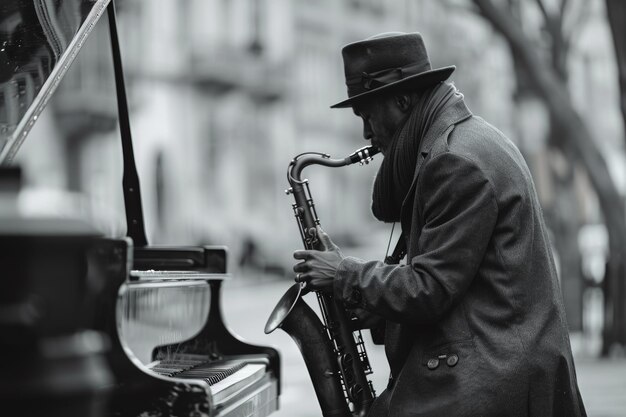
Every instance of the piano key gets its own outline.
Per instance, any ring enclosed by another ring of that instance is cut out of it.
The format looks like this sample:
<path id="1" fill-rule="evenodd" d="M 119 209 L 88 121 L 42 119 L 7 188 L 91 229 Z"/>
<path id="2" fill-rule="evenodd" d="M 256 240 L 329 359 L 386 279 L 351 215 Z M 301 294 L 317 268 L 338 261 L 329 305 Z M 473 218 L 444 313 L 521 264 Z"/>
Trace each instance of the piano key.
<path id="1" fill-rule="evenodd" d="M 210 386 L 215 402 L 219 404 L 219 403 L 227 400 L 231 395 L 235 395 L 246 387 L 253 384 L 258 381 L 266 375 L 266 366 L 261 364 L 247 364 L 241 369 L 233 374 Z"/>

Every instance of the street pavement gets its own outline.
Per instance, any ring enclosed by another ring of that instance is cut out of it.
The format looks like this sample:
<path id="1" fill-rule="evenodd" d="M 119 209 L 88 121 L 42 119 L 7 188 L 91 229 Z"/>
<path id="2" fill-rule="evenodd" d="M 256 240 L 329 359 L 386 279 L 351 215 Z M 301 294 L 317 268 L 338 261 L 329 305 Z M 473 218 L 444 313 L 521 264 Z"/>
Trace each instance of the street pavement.
<path id="1" fill-rule="evenodd" d="M 267 319 L 275 305 L 282 295 L 293 283 L 288 280 L 280 280 L 260 274 L 248 273 L 236 273 L 223 287 L 223 308 L 224 318 L 231 331 L 249 342 L 272 346 L 280 350 L 282 369 L 282 394 L 280 398 L 280 409 L 272 417 L 320 417 L 320 411 L 309 376 L 301 356 L 295 344 L 286 333 L 280 329 L 269 335 L 265 335 L 263 331 Z M 603 360 L 582 356 L 576 358 L 576 363 L 579 385 L 589 417 L 626 417 L 626 359 Z M 367 349 L 374 372 L 371 379 L 377 392 L 381 391 L 387 383 L 388 370 L 382 346 L 372 345 L 368 332 L 363 332 Z M 317 308 L 315 296 L 311 294 L 304 297 L 312 307 Z"/>
<path id="2" fill-rule="evenodd" d="M 622 417 L 626 416 L 626 358 L 601 360 L 593 358 L 578 358 L 576 361 L 577 373 L 580 391 L 588 413 L 589 417 Z"/>

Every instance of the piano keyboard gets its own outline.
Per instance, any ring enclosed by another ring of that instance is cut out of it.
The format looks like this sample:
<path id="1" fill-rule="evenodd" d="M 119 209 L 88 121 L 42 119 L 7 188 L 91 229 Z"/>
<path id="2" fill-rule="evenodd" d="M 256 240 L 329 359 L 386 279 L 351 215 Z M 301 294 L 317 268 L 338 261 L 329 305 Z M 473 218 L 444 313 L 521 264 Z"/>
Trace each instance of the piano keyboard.
<path id="1" fill-rule="evenodd" d="M 263 355 L 239 355 L 235 357 L 211 361 L 206 355 L 188 354 L 175 354 L 165 359 L 155 361 L 148 365 L 149 369 L 164 376 L 174 378 L 202 380 L 208 384 L 216 404 L 229 401 L 231 396 L 258 382 L 266 376 L 269 360 Z"/>
<path id="2" fill-rule="evenodd" d="M 181 360 L 172 359 L 164 360 L 154 364 L 150 369 L 164 376 L 170 377 L 183 378 L 200 379 L 205 381 L 211 386 L 245 367 L 247 363 L 245 360 L 239 360 L 235 359 L 231 360 L 209 362 L 206 357 L 202 356 L 201 358 L 195 359 L 179 359 Z"/>

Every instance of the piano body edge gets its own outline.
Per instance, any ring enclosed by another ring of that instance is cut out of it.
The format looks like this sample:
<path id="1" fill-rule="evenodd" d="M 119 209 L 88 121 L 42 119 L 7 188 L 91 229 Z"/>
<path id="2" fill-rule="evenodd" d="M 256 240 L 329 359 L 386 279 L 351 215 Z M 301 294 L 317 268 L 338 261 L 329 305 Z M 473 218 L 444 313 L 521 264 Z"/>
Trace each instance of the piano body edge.
<path id="1" fill-rule="evenodd" d="M 131 239 L 102 239 L 91 252 L 89 258 L 90 270 L 105 271 L 106 287 L 95 326 L 111 338 L 110 364 L 117 383 L 112 389 L 111 415 L 126 417 L 157 415 L 183 416 L 188 415 L 229 417 L 242 416 L 265 416 L 278 409 L 278 398 L 280 394 L 280 360 L 278 352 L 270 347 L 253 345 L 244 341 L 229 331 L 223 320 L 221 309 L 221 284 L 228 276 L 226 272 L 227 249 L 223 247 L 154 247 L 133 248 Z M 183 373 L 166 376 L 155 371 L 136 357 L 124 338 L 120 322 L 120 299 L 130 286 L 137 288 L 144 286 L 183 286 L 200 282 L 207 284 L 210 292 L 210 302 L 205 322 L 196 334 L 187 339 L 153 347 L 151 361 L 175 360 L 189 354 L 208 359 L 203 365 L 210 373 L 212 364 L 218 365 L 224 361 L 242 361 L 242 369 L 212 385 L 200 377 L 180 377 Z M 240 376 L 251 369 L 257 372 L 253 375 Z M 222 391 L 229 391 L 228 396 L 221 395 Z M 215 385 L 223 387 L 216 393 Z"/>

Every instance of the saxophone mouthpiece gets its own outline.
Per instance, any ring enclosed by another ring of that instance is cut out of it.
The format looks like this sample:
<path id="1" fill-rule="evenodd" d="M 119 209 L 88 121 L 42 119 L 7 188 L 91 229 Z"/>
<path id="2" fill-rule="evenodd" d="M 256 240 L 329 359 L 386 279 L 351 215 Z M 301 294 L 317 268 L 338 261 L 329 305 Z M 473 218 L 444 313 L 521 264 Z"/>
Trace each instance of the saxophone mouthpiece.
<path id="1" fill-rule="evenodd" d="M 345 159 L 349 160 L 348 164 L 352 164 L 358 162 L 361 164 L 367 164 L 372 161 L 374 156 L 380 152 L 380 149 L 375 146 L 367 146 L 357 150 L 352 154 Z"/>

